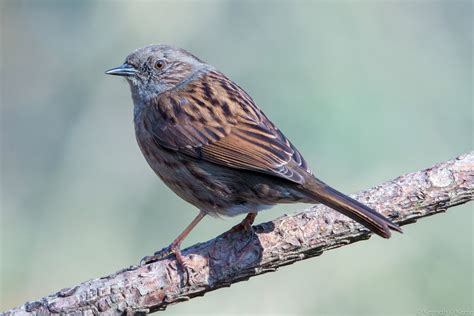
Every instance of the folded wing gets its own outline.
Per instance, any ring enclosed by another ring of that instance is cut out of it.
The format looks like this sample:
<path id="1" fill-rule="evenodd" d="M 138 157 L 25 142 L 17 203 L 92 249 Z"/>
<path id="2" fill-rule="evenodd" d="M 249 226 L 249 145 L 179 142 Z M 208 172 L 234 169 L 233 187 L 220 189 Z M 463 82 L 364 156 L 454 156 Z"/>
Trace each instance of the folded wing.
<path id="1" fill-rule="evenodd" d="M 153 135 L 156 142 L 167 149 L 177 151 L 195 158 L 202 159 L 212 163 L 234 168 L 261 172 L 286 179 L 303 185 L 305 179 L 311 172 L 301 154 L 268 118 L 263 113 L 243 90 L 222 74 L 214 71 L 203 75 L 198 79 L 164 93 L 147 109 L 147 113 L 143 116 L 146 129 Z"/>

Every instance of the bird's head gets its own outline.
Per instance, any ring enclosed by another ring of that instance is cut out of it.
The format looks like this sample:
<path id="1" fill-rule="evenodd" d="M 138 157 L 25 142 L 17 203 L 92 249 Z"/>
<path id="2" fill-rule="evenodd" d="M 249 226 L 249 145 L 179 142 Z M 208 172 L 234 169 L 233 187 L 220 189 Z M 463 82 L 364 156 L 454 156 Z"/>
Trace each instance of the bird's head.
<path id="1" fill-rule="evenodd" d="M 107 74 L 121 76 L 125 77 L 130 85 L 133 95 L 147 99 L 152 98 L 164 92 L 173 88 L 191 78 L 197 73 L 210 67 L 205 63 L 190 53 L 182 49 L 174 48 L 167 45 L 159 44 L 146 46 L 135 51 L 128 55 L 122 65 L 111 69 L 105 72 Z"/>

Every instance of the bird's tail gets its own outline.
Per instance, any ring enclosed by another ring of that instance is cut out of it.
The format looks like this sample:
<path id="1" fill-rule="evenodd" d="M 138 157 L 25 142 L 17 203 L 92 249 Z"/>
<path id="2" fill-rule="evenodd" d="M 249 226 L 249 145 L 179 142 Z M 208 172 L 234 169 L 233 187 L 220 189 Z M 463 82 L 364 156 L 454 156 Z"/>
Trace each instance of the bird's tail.
<path id="1" fill-rule="evenodd" d="M 317 201 L 326 205 L 336 210 L 363 225 L 375 233 L 385 238 L 389 238 L 392 230 L 402 233 L 401 227 L 393 223 L 387 218 L 365 205 L 353 199 L 325 184 L 317 179 L 313 178 L 315 180 L 305 185 L 306 192 Z"/>

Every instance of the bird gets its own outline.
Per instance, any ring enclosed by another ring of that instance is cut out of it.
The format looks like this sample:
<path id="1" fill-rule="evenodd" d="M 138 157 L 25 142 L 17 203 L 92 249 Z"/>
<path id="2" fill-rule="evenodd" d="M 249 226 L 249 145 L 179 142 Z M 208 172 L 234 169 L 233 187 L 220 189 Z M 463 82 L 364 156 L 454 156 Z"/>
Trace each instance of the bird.
<path id="1" fill-rule="evenodd" d="M 153 44 L 138 49 L 129 54 L 120 66 L 107 70 L 106 74 L 124 77 L 129 85 L 134 106 L 133 114 L 136 140 L 147 162 L 159 178 L 180 197 L 197 208 L 200 212 L 185 229 L 169 246 L 142 260 L 146 264 L 173 254 L 181 267 L 187 267 L 180 249 L 182 242 L 196 225 L 206 216 L 232 216 L 248 214 L 239 224 L 233 227 L 231 231 L 250 230 L 258 212 L 282 203 L 321 203 L 351 218 L 381 237 L 389 238 L 392 230 L 402 233 L 400 227 L 384 216 L 366 205 L 338 191 L 315 177 L 301 153 L 257 105 L 248 93 L 219 70 L 187 51 L 164 44 Z"/>

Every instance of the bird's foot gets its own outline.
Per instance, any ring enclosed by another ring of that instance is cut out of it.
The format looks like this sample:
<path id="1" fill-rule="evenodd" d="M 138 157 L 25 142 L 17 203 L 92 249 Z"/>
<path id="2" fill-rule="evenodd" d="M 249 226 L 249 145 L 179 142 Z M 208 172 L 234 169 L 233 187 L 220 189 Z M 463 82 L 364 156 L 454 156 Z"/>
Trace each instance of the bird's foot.
<path id="1" fill-rule="evenodd" d="M 159 251 L 157 251 L 151 256 L 146 256 L 141 259 L 140 264 L 141 266 L 154 262 L 161 260 L 167 257 L 173 253 L 171 249 L 171 245 L 169 246 L 164 248 Z"/>
<path id="2" fill-rule="evenodd" d="M 154 262 L 164 259 L 170 256 L 170 255 L 174 255 L 176 259 L 177 265 L 177 271 L 182 270 L 185 275 L 185 284 L 188 285 L 190 284 L 190 276 L 189 267 L 184 256 L 181 253 L 179 244 L 172 243 L 172 244 L 156 252 L 151 256 L 147 256 L 141 259 L 140 264 L 142 266 Z"/>
<path id="3" fill-rule="evenodd" d="M 256 215 L 256 213 L 249 213 L 240 223 L 232 227 L 231 229 L 224 233 L 224 238 L 226 238 L 235 233 L 242 232 L 249 234 L 253 233 L 253 230 L 252 225 L 255 219 Z"/>
<path id="4" fill-rule="evenodd" d="M 237 233 L 239 232 L 252 233 L 253 231 L 252 224 L 248 223 L 243 221 L 243 222 L 240 223 L 234 226 L 225 233 L 228 234 Z"/>

